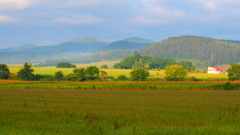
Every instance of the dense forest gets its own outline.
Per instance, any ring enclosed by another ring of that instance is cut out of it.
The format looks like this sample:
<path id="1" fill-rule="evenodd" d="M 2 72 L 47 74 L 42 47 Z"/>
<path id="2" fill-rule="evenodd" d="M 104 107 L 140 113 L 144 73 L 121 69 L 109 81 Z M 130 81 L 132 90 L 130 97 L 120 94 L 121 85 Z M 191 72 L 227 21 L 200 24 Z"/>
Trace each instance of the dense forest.
<path id="1" fill-rule="evenodd" d="M 180 65 L 182 66 L 189 71 L 194 71 L 195 69 L 195 65 L 192 63 L 188 61 L 183 60 L 177 61 L 175 59 L 171 58 L 163 58 L 156 56 L 141 56 L 136 50 L 133 55 L 125 58 L 124 59 L 119 62 L 121 63 L 116 63 L 114 66 L 114 68 L 119 69 L 129 69 L 142 67 L 146 69 L 165 69 L 167 66 L 172 65 Z"/>
<path id="2" fill-rule="evenodd" d="M 179 37 L 173 37 L 163 41 L 152 44 L 141 50 L 140 53 L 143 55 L 155 56 L 159 56 L 165 58 L 187 59 L 191 60 L 196 61 L 199 63 L 203 62 L 203 65 L 218 65 L 234 63 L 240 62 L 240 44 L 231 42 L 214 39 L 201 37 L 191 36 L 183 36 Z"/>

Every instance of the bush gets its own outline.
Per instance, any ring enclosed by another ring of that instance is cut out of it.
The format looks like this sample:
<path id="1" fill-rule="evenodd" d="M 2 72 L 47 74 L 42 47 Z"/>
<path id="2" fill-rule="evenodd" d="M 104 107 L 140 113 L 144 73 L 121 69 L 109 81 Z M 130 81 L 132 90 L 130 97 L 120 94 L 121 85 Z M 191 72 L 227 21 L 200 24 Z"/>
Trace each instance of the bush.
<path id="1" fill-rule="evenodd" d="M 10 72 L 8 67 L 6 67 L 8 66 L 4 64 L 0 64 L 0 79 L 8 79 L 10 76 Z"/>
<path id="2" fill-rule="evenodd" d="M 36 76 L 36 80 L 39 81 L 55 81 L 55 77 L 52 75 L 43 75 L 37 74 Z"/>
<path id="3" fill-rule="evenodd" d="M 107 65 L 103 65 L 99 68 L 104 69 L 108 69 L 108 66 Z"/>
<path id="4" fill-rule="evenodd" d="M 130 73 L 131 77 L 133 81 L 142 81 L 147 80 L 145 79 L 149 76 L 149 72 L 147 71 L 143 68 L 138 68 L 136 69 L 135 69 L 131 72 Z"/>
<path id="5" fill-rule="evenodd" d="M 71 81 L 82 81 L 82 78 L 79 78 L 79 74 L 75 73 L 71 73 L 66 76 L 66 80 Z"/>
<path id="6" fill-rule="evenodd" d="M 54 78 L 59 81 L 60 80 L 62 80 L 64 76 L 62 72 L 63 71 L 58 71 L 56 72 L 55 73 Z"/>
<path id="7" fill-rule="evenodd" d="M 177 65 L 170 65 L 172 66 L 167 66 L 165 72 L 166 75 L 165 78 L 167 81 L 183 81 L 184 79 L 187 75 L 187 70 L 182 67 L 183 66 Z"/>
<path id="8" fill-rule="evenodd" d="M 117 79 L 117 80 L 121 81 L 125 81 L 129 79 L 124 75 L 119 75 Z"/>

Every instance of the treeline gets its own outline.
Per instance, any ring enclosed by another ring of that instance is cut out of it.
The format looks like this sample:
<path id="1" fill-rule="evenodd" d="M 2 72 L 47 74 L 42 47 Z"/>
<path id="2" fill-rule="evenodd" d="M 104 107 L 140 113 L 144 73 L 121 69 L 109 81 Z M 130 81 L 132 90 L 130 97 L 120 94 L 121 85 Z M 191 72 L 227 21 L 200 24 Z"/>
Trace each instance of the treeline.
<path id="1" fill-rule="evenodd" d="M 100 76 L 104 81 L 104 79 L 107 75 L 108 74 L 104 71 L 100 71 L 96 66 L 91 66 L 86 68 L 75 68 L 72 73 L 69 74 L 65 76 L 64 75 L 62 71 L 56 71 L 54 75 L 50 75 L 34 74 L 34 70 L 32 69 L 32 65 L 28 63 L 25 63 L 22 69 L 17 72 L 17 74 L 11 74 L 8 68 L 5 64 L 0 64 L 0 79 L 11 79 L 15 80 L 32 81 L 73 81 L 81 81 L 94 80 L 99 78 Z"/>
<path id="2" fill-rule="evenodd" d="M 113 67 L 117 69 L 131 69 L 143 67 L 144 68 L 147 70 L 152 69 L 165 69 L 167 66 L 172 65 L 180 65 L 182 66 L 190 72 L 195 70 L 195 65 L 191 62 L 183 60 L 177 61 L 175 59 L 171 58 L 163 58 L 156 56 L 141 56 L 136 50 L 133 55 L 134 56 L 130 56 L 123 59 L 120 63 L 116 63 Z"/>

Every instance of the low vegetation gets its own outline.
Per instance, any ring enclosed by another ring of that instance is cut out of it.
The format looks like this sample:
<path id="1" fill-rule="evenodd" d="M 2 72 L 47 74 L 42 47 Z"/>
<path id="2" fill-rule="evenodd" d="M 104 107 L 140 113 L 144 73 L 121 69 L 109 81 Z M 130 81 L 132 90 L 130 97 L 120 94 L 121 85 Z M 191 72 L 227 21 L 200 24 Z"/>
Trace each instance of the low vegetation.
<path id="1" fill-rule="evenodd" d="M 149 56 L 141 56 L 136 50 L 133 55 L 125 58 L 118 63 L 117 62 L 114 66 L 114 68 L 119 69 L 128 69 L 139 68 L 141 67 L 147 69 L 147 70 L 152 69 L 165 69 L 167 66 L 172 65 L 180 65 L 184 67 L 186 69 L 191 72 L 195 70 L 195 65 L 192 63 L 188 61 L 180 60 L 178 63 L 175 59 L 169 58 L 169 59 L 157 57 L 156 55 L 155 57 Z"/>
<path id="2" fill-rule="evenodd" d="M 20 135 L 27 134 L 56 134 L 60 135 L 73 134 L 157 134 L 232 134 L 239 134 L 240 120 L 239 101 L 240 92 L 238 91 L 176 91 L 163 90 L 159 91 L 148 91 L 123 89 L 115 90 L 93 90 L 89 89 L 85 90 L 65 89 L 29 89 L 0 89 L 0 126 L 0 133 L 4 135 L 7 134 L 16 134 Z"/>

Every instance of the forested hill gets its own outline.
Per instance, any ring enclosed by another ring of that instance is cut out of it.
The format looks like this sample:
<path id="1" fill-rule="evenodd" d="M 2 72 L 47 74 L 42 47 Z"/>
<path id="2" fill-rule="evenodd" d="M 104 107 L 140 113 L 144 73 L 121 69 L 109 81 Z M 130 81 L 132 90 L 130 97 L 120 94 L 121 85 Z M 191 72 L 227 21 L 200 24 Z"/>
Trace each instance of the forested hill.
<path id="1" fill-rule="evenodd" d="M 205 65 L 215 65 L 228 64 L 233 63 L 240 62 L 240 44 L 227 41 L 220 40 L 209 38 L 200 37 L 194 36 L 181 36 L 179 37 L 172 37 L 162 41 L 150 45 L 140 51 L 141 55 L 159 56 L 165 58 L 187 59 L 203 63 Z"/>
<path id="2" fill-rule="evenodd" d="M 103 50 L 107 51 L 116 50 L 122 50 L 133 51 L 141 49 L 145 47 L 150 44 L 154 43 L 155 41 L 147 39 L 140 38 L 136 38 L 137 37 L 133 38 L 130 38 L 122 40 L 121 40 L 111 43 L 106 47 L 101 50 Z"/>

